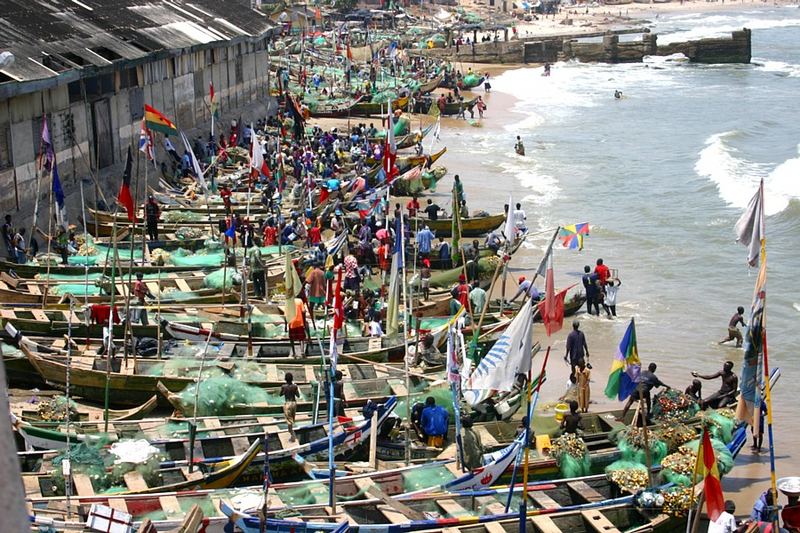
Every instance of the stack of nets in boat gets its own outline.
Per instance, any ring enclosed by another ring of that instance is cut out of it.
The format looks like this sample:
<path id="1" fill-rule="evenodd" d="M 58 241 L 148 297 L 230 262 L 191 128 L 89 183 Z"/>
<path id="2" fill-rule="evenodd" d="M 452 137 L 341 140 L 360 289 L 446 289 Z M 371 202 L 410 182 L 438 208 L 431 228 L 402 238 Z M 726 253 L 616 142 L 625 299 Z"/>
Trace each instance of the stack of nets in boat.
<path id="1" fill-rule="evenodd" d="M 171 259 L 171 253 L 161 248 L 156 248 L 150 252 L 151 263 L 155 265 L 165 265 L 170 263 Z"/>
<path id="2" fill-rule="evenodd" d="M 57 396 L 46 400 L 40 401 L 37 410 L 38 417 L 43 421 L 48 422 L 66 422 L 68 418 L 74 421 L 79 419 L 79 414 L 77 410 L 77 404 L 73 401 L 68 401 L 65 396 Z"/>
<path id="3" fill-rule="evenodd" d="M 178 228 L 175 232 L 176 238 L 179 240 L 184 240 L 197 239 L 202 237 L 206 233 L 203 229 L 196 227 L 187 226 L 183 226 Z"/>
<path id="4" fill-rule="evenodd" d="M 463 81 L 464 88 L 469 88 L 474 87 L 477 85 L 481 78 L 479 75 L 472 73 L 464 76 Z"/>
<path id="5" fill-rule="evenodd" d="M 679 447 L 678 451 L 667 456 L 662 462 L 662 475 L 666 481 L 682 486 L 690 486 L 694 484 L 692 479 L 697 459 L 697 452 L 701 440 L 696 439 Z M 713 437 L 711 441 L 713 447 L 720 475 L 725 475 L 732 469 L 734 461 L 732 456 L 725 443 Z"/>
<path id="6" fill-rule="evenodd" d="M 239 413 L 242 405 L 264 404 L 279 405 L 283 402 L 280 397 L 271 394 L 263 389 L 246 384 L 236 379 L 226 376 L 220 376 L 201 380 L 198 397 L 197 410 L 198 416 L 216 416 L 229 415 Z M 184 414 L 194 414 L 195 389 L 198 385 L 194 384 L 186 388 L 178 395 Z"/>
<path id="7" fill-rule="evenodd" d="M 649 459 L 651 464 L 658 465 L 668 452 L 668 446 L 660 437 L 659 433 L 651 429 L 647 428 L 647 439 L 645 439 L 645 429 L 637 427 L 628 427 L 616 433 L 617 446 L 621 453 L 623 460 L 632 461 L 642 464 L 646 464 L 648 459 L 647 452 L 649 448 Z"/>
<path id="8" fill-rule="evenodd" d="M 241 274 L 237 269 L 227 268 L 222 268 L 208 274 L 204 279 L 204 286 L 208 288 L 229 290 L 235 286 L 240 286 L 242 282 Z"/>
<path id="9" fill-rule="evenodd" d="M 162 216 L 164 222 L 169 223 L 179 223 L 183 222 L 200 221 L 204 219 L 204 215 L 190 211 L 170 210 L 164 212 Z"/>
<path id="10" fill-rule="evenodd" d="M 635 493 L 645 488 L 649 485 L 649 480 L 646 466 L 640 463 L 633 461 L 619 460 L 606 467 L 605 472 L 608 479 L 613 482 L 623 491 L 631 493 Z"/>
<path id="11" fill-rule="evenodd" d="M 688 395 L 674 389 L 669 389 L 658 393 L 653 397 L 652 416 L 655 421 L 684 421 L 690 419 L 698 412 L 699 408 L 696 402 Z"/>
<path id="12" fill-rule="evenodd" d="M 430 170 L 424 172 L 418 175 L 412 176 L 413 179 L 406 178 L 402 179 L 398 178 L 392 182 L 392 193 L 399 196 L 404 196 L 418 193 L 427 189 L 435 191 L 437 182 L 447 173 L 447 169 L 441 166 L 437 166 Z"/>
<path id="13" fill-rule="evenodd" d="M 591 459 L 586 444 L 581 438 L 574 434 L 565 434 L 552 442 L 550 453 L 552 457 L 556 460 L 563 477 L 567 478 L 584 476 L 591 474 Z"/>
<path id="14" fill-rule="evenodd" d="M 701 416 L 703 423 L 707 426 L 712 437 L 720 440 L 725 443 L 730 443 L 736 423 L 734 410 L 725 408 L 723 409 L 709 409 L 703 412 Z"/>
<path id="15" fill-rule="evenodd" d="M 660 439 L 666 443 L 669 453 L 677 451 L 680 446 L 697 438 L 697 433 L 693 428 L 678 422 L 660 424 L 657 428 L 656 431 Z"/>
<path id="16" fill-rule="evenodd" d="M 129 473 L 135 471 L 139 473 L 147 484 L 151 486 L 158 484 L 160 475 L 160 462 L 164 459 L 155 448 L 142 449 L 147 446 L 147 442 L 141 441 L 132 442 L 130 449 L 136 449 L 140 452 L 146 452 L 135 462 L 130 462 L 124 458 L 111 452 L 106 446 L 107 442 L 99 439 L 90 443 L 84 442 L 72 447 L 69 453 L 69 457 L 72 474 L 83 474 L 88 476 L 96 493 L 110 493 L 128 490 L 125 483 L 124 476 Z M 62 464 L 67 455 L 66 450 L 56 455 L 52 461 L 54 471 L 51 477 L 58 494 L 64 494 L 65 488 Z M 115 443 L 118 447 L 127 441 L 120 441 Z"/>

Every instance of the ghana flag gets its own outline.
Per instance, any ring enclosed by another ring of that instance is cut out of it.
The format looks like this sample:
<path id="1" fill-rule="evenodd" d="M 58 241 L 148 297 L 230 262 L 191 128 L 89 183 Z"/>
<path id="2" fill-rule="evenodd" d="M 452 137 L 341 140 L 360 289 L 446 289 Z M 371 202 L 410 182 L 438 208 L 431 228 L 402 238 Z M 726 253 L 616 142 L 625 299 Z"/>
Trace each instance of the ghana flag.
<path id="1" fill-rule="evenodd" d="M 605 393 L 608 398 L 613 398 L 617 396 L 619 400 L 625 400 L 634 390 L 638 381 L 641 365 L 638 353 L 634 321 L 632 318 L 630 323 L 621 341 L 612 365 L 607 385 L 605 389 Z"/>
<path id="2" fill-rule="evenodd" d="M 708 428 L 704 427 L 700 445 L 698 449 L 697 461 L 695 471 L 700 474 L 704 479 L 704 490 L 708 517 L 715 522 L 719 516 L 724 510 L 725 505 L 723 493 L 721 487 L 720 477 L 715 452 L 709 436 Z"/>
<path id="3" fill-rule="evenodd" d="M 154 108 L 146 104 L 145 105 L 145 122 L 148 129 L 163 133 L 166 135 L 177 135 L 178 131 L 175 125 L 163 114 Z"/>

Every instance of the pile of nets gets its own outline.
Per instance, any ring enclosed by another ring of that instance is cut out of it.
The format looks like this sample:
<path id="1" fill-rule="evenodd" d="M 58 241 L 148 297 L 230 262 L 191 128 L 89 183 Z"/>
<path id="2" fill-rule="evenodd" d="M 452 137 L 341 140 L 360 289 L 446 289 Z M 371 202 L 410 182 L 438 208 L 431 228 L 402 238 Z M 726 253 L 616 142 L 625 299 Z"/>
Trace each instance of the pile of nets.
<path id="1" fill-rule="evenodd" d="M 195 356 L 199 359 L 173 357 L 167 360 L 149 365 L 145 373 L 151 376 L 182 377 L 189 378 L 197 378 L 200 372 L 202 350 L 197 348 Z M 211 359 L 212 355 L 209 351 L 207 355 L 207 360 L 203 368 L 202 377 L 205 379 L 213 377 L 221 377 L 224 373 Z"/>
<path id="2" fill-rule="evenodd" d="M 423 468 L 414 468 L 408 471 L 402 476 L 403 480 L 403 492 L 410 492 L 440 486 L 456 478 L 450 471 L 445 468 Z"/>
<path id="3" fill-rule="evenodd" d="M 130 462 L 124 456 L 116 455 L 109 449 L 105 448 L 106 442 L 101 440 L 90 442 L 83 442 L 71 448 L 69 455 L 72 472 L 88 476 L 96 493 L 115 492 L 127 488 L 124 478 L 126 474 L 137 471 L 149 486 L 160 485 L 160 463 L 164 458 L 153 448 L 143 451 L 141 441 L 131 442 L 122 440 L 114 444 L 118 448 L 130 444 L 127 448 L 148 452 L 137 457 L 135 462 Z M 59 453 L 52 461 L 54 471 L 51 478 L 59 494 L 64 494 L 65 488 L 62 464 L 67 455 L 66 450 Z"/>
<path id="4" fill-rule="evenodd" d="M 685 421 L 691 418 L 698 412 L 699 408 L 696 402 L 688 395 L 674 389 L 667 389 L 655 395 L 653 399 L 652 412 L 653 418 L 658 421 Z"/>
<path id="5" fill-rule="evenodd" d="M 618 448 L 620 451 L 624 460 L 631 461 L 643 464 L 647 464 L 647 456 L 646 449 L 649 448 L 650 458 L 650 464 L 659 464 L 666 456 L 668 452 L 668 448 L 667 443 L 660 438 L 658 433 L 648 429 L 647 444 L 645 442 L 645 432 L 644 428 L 634 427 L 629 427 L 619 431 L 616 435 Z"/>
<path id="6" fill-rule="evenodd" d="M 690 486 L 694 484 L 692 479 L 697 459 L 697 451 L 700 445 L 700 440 L 696 439 L 679 447 L 678 451 L 667 456 L 662 462 L 662 476 L 668 481 L 680 486 Z M 713 437 L 711 441 L 720 475 L 725 475 L 733 468 L 734 460 L 725 443 Z"/>
<path id="7" fill-rule="evenodd" d="M 591 474 L 591 459 L 585 441 L 576 435 L 568 433 L 563 435 L 552 442 L 550 453 L 557 463 L 563 478 L 568 478 L 585 476 Z"/>
<path id="8" fill-rule="evenodd" d="M 179 240 L 184 240 L 197 239 L 203 237 L 205 232 L 200 228 L 196 227 L 183 226 L 178 228 L 175 232 L 176 238 Z"/>
<path id="9" fill-rule="evenodd" d="M 221 268 L 208 274 L 204 279 L 204 286 L 207 288 L 231 290 L 230 289 L 235 286 L 240 286 L 242 283 L 242 278 L 240 272 L 234 268 Z"/>
<path id="10" fill-rule="evenodd" d="M 701 417 L 705 426 L 707 426 L 712 437 L 720 440 L 724 443 L 729 443 L 732 438 L 733 431 L 735 427 L 735 414 L 733 410 L 729 409 L 709 409 L 702 413 Z"/>
<path id="11" fill-rule="evenodd" d="M 692 428 L 682 423 L 674 422 L 676 423 L 663 424 L 658 427 L 657 431 L 658 437 L 666 443 L 670 453 L 677 451 L 680 446 L 697 438 L 697 432 Z"/>
<path id="12" fill-rule="evenodd" d="M 77 404 L 73 401 L 68 401 L 65 396 L 57 396 L 48 400 L 41 401 L 37 408 L 37 414 L 40 420 L 47 422 L 66 422 L 68 418 L 73 421 L 79 420 L 79 414 L 77 410 Z"/>
<path id="13" fill-rule="evenodd" d="M 281 398 L 271 395 L 266 391 L 260 388 L 248 385 L 236 379 L 226 376 L 220 376 L 203 380 L 199 385 L 197 412 L 198 416 L 218 416 L 235 414 L 240 411 L 240 405 L 266 404 L 277 405 L 282 403 Z M 182 391 L 178 396 L 184 414 L 194 414 L 195 390 L 198 384 L 193 384 Z"/>
<path id="14" fill-rule="evenodd" d="M 157 265 L 164 265 L 170 263 L 171 253 L 161 248 L 156 248 L 150 252 L 151 263 Z"/>
<path id="15" fill-rule="evenodd" d="M 167 223 L 175 223 L 199 221 L 203 220 L 203 215 L 190 211 L 169 210 L 164 212 L 162 215 L 163 221 Z"/>
<path id="16" fill-rule="evenodd" d="M 394 134 L 398 136 L 405 135 L 410 132 L 411 128 L 411 124 L 410 119 L 404 115 L 396 119 L 394 126 Z"/>
<path id="17" fill-rule="evenodd" d="M 480 75 L 473 73 L 471 73 L 464 76 L 462 82 L 463 88 L 468 89 L 476 86 L 480 83 L 481 79 Z"/>
<path id="18" fill-rule="evenodd" d="M 634 461 L 618 460 L 606 467 L 605 472 L 608 479 L 613 482 L 623 491 L 628 492 L 633 494 L 645 488 L 649 485 L 649 480 L 646 466 Z"/>
<path id="19" fill-rule="evenodd" d="M 395 91 L 389 90 L 385 90 L 380 92 L 375 93 L 372 98 L 372 103 L 378 103 L 385 104 L 391 101 L 395 101 L 398 99 L 398 95 Z"/>

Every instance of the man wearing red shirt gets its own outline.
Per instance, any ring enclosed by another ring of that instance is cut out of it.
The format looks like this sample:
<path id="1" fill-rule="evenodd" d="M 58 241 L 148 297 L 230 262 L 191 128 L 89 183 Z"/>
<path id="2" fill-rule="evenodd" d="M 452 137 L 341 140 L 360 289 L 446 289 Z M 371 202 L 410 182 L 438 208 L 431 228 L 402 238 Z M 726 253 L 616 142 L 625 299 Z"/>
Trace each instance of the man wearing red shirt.
<path id="1" fill-rule="evenodd" d="M 420 208 L 420 204 L 415 194 L 409 201 L 406 206 L 410 218 L 416 217 L 417 213 Z"/>
<path id="2" fill-rule="evenodd" d="M 466 308 L 464 309 L 469 309 L 469 296 L 470 288 L 466 282 L 466 278 L 463 274 L 459 276 L 459 283 L 454 289 L 456 295 L 456 299 Z"/>
<path id="3" fill-rule="evenodd" d="M 610 276 L 610 271 L 608 267 L 603 263 L 603 259 L 599 258 L 596 262 L 596 267 L 594 272 L 597 276 L 601 286 L 605 285 Z"/>

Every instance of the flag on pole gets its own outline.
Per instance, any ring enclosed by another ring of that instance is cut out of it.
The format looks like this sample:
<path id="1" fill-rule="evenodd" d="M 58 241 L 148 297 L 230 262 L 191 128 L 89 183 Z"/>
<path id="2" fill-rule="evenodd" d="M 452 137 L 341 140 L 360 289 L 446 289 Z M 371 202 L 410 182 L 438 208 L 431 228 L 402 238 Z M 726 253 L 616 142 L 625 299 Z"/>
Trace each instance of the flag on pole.
<path id="1" fill-rule="evenodd" d="M 47 121 L 46 114 L 43 118 L 42 130 L 41 132 L 42 150 L 40 155 L 39 170 L 43 169 L 49 172 L 50 171 L 55 160 L 55 153 Z"/>
<path id="2" fill-rule="evenodd" d="M 761 248 L 761 242 L 764 238 L 765 234 L 764 225 L 764 203 L 763 178 L 758 189 L 748 204 L 747 208 L 735 225 L 735 229 L 737 237 L 737 241 L 748 248 L 748 252 L 747 261 L 750 266 L 757 266 L 759 262 L 759 256 Z"/>
<path id="3" fill-rule="evenodd" d="M 166 116 L 159 111 L 145 103 L 145 115 L 144 117 L 147 128 L 151 130 L 160 132 L 166 135 L 178 135 L 178 130 L 174 123 L 169 120 Z"/>
<path id="4" fill-rule="evenodd" d="M 487 354 L 483 358 L 467 380 L 464 386 L 463 397 L 472 405 L 476 405 L 487 396 L 482 391 L 510 391 L 518 373 L 527 373 L 530 367 L 532 348 L 532 311 L 533 307 L 530 303 L 526 303 Z"/>
<path id="5" fill-rule="evenodd" d="M 203 171 L 200 166 L 199 162 L 194 153 L 188 139 L 182 130 L 180 133 L 186 152 L 188 152 L 190 156 L 195 176 L 197 181 L 206 196 L 208 193 L 208 189 L 204 178 Z"/>
<path id="6" fill-rule="evenodd" d="M 450 322 L 448 329 L 447 352 L 446 372 L 448 382 L 452 384 L 460 384 L 461 380 L 460 369 L 460 365 L 458 355 L 458 337 L 455 330 L 455 322 Z"/>
<path id="7" fill-rule="evenodd" d="M 505 225 L 503 230 L 503 234 L 505 238 L 508 243 L 512 243 L 515 239 L 516 235 L 516 227 L 513 220 L 512 209 L 513 209 L 512 196 L 509 194 L 508 209 L 506 216 L 506 220 Z"/>
<path id="8" fill-rule="evenodd" d="M 52 162 L 52 189 L 55 206 L 57 224 L 61 225 L 65 230 L 67 227 L 67 219 L 65 203 L 65 198 L 58 171 L 56 158 L 54 158 Z"/>
<path id="9" fill-rule="evenodd" d="M 722 512 L 724 512 L 724 498 L 721 486 L 720 476 L 715 453 L 709 434 L 707 427 L 704 427 L 701 442 L 698 448 L 697 461 L 695 469 L 704 479 L 703 486 L 705 497 L 707 514 L 712 521 L 716 521 Z"/>
<path id="10" fill-rule="evenodd" d="M 569 289 L 565 289 L 556 294 L 554 288 L 554 274 L 552 254 L 552 246 L 547 255 L 547 263 L 545 297 L 544 301 L 540 305 L 540 312 L 546 331 L 547 336 L 551 336 L 562 328 L 564 315 L 564 301 L 566 293 Z"/>
<path id="11" fill-rule="evenodd" d="M 296 318 L 295 299 L 302 289 L 302 283 L 292 262 L 290 253 L 285 252 L 285 271 L 284 275 L 285 293 L 285 314 L 287 323 L 291 323 Z"/>
<path id="12" fill-rule="evenodd" d="M 214 89 L 213 82 L 210 82 L 209 86 L 210 92 L 210 105 L 211 115 L 213 119 L 219 119 L 220 115 L 218 102 L 216 97 Z"/>
<path id="13" fill-rule="evenodd" d="M 388 181 L 390 184 L 397 173 L 398 172 L 395 165 L 397 150 L 394 131 L 394 123 L 392 115 L 392 102 L 390 99 L 388 103 L 387 128 L 387 132 L 383 157 L 383 169 L 386 175 Z"/>
<path id="14" fill-rule="evenodd" d="M 144 119 L 142 119 L 140 127 L 139 152 L 140 151 L 145 154 L 146 158 L 155 164 L 154 144 L 153 141 L 152 134 L 147 127 Z"/>
<path id="15" fill-rule="evenodd" d="M 452 246 L 451 253 L 454 266 L 459 263 L 459 259 L 461 258 L 460 247 L 461 230 L 460 217 L 460 204 L 458 200 L 458 193 L 454 185 L 452 192 L 452 205 L 453 207 L 451 229 L 452 241 Z"/>
<path id="16" fill-rule="evenodd" d="M 561 239 L 563 247 L 571 249 L 575 249 L 582 250 L 584 243 L 584 236 L 589 236 L 589 223 L 581 223 L 577 224 L 573 224 L 562 227 L 559 231 L 559 238 Z"/>
<path id="17" fill-rule="evenodd" d="M 136 215 L 134 201 L 130 190 L 132 167 L 132 156 L 130 146 L 128 150 L 125 168 L 123 174 L 122 183 L 117 198 L 118 202 L 126 209 L 128 220 L 135 223 Z"/>
<path id="18" fill-rule="evenodd" d="M 621 401 L 627 399 L 633 391 L 638 383 L 641 367 L 641 363 L 638 354 L 634 319 L 632 318 L 618 348 L 613 362 L 605 391 L 606 396 L 612 400 L 615 396 Z"/>
<path id="19" fill-rule="evenodd" d="M 401 284 L 400 271 L 403 267 L 402 257 L 403 243 L 403 235 L 402 218 L 398 217 L 395 221 L 395 240 L 391 263 L 389 292 L 387 308 L 387 335 L 396 335 L 399 331 L 399 309 Z"/>
<path id="20" fill-rule="evenodd" d="M 339 331 L 344 325 L 344 307 L 342 295 L 342 269 L 340 268 L 337 273 L 337 281 L 334 295 L 333 308 L 334 315 L 333 320 L 333 328 L 331 333 L 330 346 L 330 356 L 332 372 L 335 373 L 338 360 L 338 351 L 337 342 Z"/>
<path id="21" fill-rule="evenodd" d="M 744 353 L 742 370 L 739 385 L 741 401 L 737 404 L 737 420 L 750 421 L 760 414 L 760 389 L 758 385 L 761 372 L 763 357 L 764 319 L 766 284 L 766 261 L 762 261 L 756 281 L 748 324 L 745 332 L 743 346 Z M 754 428 L 759 427 L 755 423 Z"/>
<path id="22" fill-rule="evenodd" d="M 264 159 L 261 145 L 257 138 L 255 131 L 251 127 L 251 175 L 257 177 L 262 174 L 270 178 L 271 178 L 271 173 Z"/>

